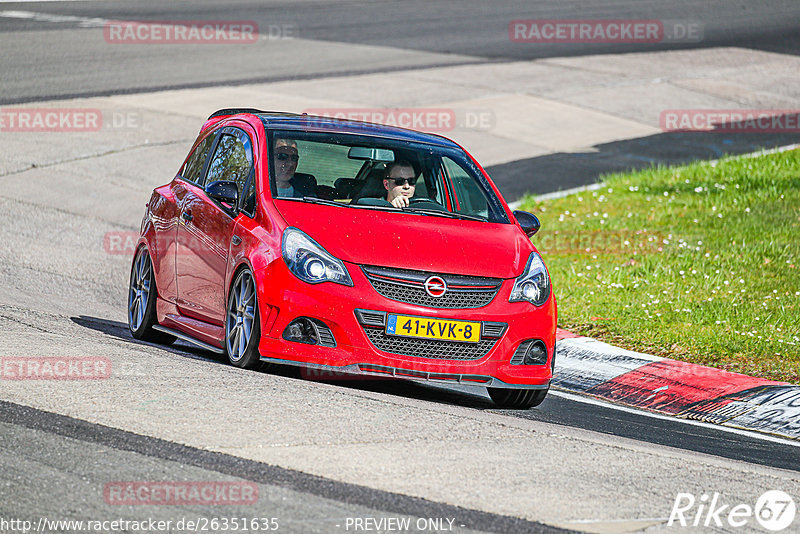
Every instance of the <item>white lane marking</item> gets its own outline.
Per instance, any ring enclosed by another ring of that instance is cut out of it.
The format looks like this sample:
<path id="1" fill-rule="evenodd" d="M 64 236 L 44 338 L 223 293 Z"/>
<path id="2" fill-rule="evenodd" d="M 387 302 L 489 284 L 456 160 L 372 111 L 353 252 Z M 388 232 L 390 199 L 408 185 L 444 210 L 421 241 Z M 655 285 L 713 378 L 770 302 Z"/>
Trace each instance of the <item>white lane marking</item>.
<path id="1" fill-rule="evenodd" d="M 77 23 L 79 27 L 92 28 L 103 27 L 109 20 L 101 18 L 92 18 L 67 15 L 50 14 L 26 11 L 11 10 L 0 11 L 0 17 L 16 19 L 31 20 L 38 22 L 59 23 Z"/>
<path id="2" fill-rule="evenodd" d="M 800 441 L 792 440 L 755 432 L 699 421 L 681 418 L 674 416 L 665 415 L 623 406 L 603 401 L 590 397 L 553 389 L 551 388 L 548 394 L 575 401 L 602 407 L 653 418 L 677 422 L 689 425 L 718 430 L 734 434 L 745 436 L 756 439 L 798 447 L 800 447 Z"/>
<path id="3" fill-rule="evenodd" d="M 568 196 L 572 194 L 588 191 L 593 191 L 604 187 L 604 183 L 600 182 L 568 189 L 534 196 L 535 201 L 541 201 L 553 199 L 557 199 Z M 522 200 L 518 200 L 509 204 L 509 207 L 513 210 L 517 210 L 522 203 Z"/>
<path id="4" fill-rule="evenodd" d="M 751 158 L 772 154 L 783 152 L 800 148 L 800 144 L 793 144 L 791 145 L 787 145 L 770 149 L 763 149 L 755 152 L 744 154 L 737 156 L 737 158 Z M 717 160 L 710 160 L 709 162 L 712 166 L 716 166 L 720 160 L 716 159 Z"/>

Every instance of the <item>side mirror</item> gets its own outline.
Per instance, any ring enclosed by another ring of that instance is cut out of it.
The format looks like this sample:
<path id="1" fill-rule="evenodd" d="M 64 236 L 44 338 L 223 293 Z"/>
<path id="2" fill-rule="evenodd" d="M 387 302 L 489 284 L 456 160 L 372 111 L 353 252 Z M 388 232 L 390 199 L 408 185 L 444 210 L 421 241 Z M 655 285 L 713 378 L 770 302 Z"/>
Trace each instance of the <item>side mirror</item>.
<path id="1" fill-rule="evenodd" d="M 512 212 L 513 214 L 523 230 L 529 238 L 537 233 L 540 228 L 540 220 L 533 214 L 525 211 L 517 210 Z"/>
<path id="2" fill-rule="evenodd" d="M 209 197 L 219 202 L 228 204 L 232 207 L 236 206 L 238 202 L 238 188 L 235 182 L 222 180 L 212 182 L 205 187 L 205 190 Z"/>

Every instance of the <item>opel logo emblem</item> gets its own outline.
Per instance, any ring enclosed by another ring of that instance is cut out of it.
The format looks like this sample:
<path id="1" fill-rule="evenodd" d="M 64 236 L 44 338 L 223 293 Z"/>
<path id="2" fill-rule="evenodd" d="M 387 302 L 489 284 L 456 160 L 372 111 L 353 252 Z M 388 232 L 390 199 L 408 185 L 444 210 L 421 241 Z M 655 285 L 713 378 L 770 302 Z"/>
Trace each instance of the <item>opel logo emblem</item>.
<path id="1" fill-rule="evenodd" d="M 424 282 L 424 286 L 426 293 L 432 297 L 438 298 L 444 295 L 447 290 L 447 285 L 444 279 L 438 276 L 431 276 Z"/>

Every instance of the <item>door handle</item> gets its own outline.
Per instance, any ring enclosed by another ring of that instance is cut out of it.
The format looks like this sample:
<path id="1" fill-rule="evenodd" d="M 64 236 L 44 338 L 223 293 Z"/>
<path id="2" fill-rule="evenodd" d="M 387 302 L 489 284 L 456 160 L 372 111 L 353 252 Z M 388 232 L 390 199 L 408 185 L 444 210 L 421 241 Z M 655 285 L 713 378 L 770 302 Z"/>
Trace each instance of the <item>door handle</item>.
<path id="1" fill-rule="evenodd" d="M 192 221 L 193 219 L 193 215 L 189 212 L 188 211 L 182 213 L 182 218 L 186 221 Z"/>
<path id="2" fill-rule="evenodd" d="M 233 245 L 239 245 L 241 242 L 242 241 L 240 237 L 236 235 L 233 235 L 231 241 Z"/>

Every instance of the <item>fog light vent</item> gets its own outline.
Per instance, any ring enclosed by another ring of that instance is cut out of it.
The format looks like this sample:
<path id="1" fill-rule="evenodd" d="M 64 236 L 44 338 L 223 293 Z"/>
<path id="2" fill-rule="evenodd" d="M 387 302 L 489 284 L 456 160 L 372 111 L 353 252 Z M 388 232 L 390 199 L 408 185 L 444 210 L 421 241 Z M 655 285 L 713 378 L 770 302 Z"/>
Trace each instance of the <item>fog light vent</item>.
<path id="1" fill-rule="evenodd" d="M 335 347 L 336 345 L 335 339 L 331 331 L 328 327 L 323 325 L 324 326 L 318 326 L 319 342 L 320 345 L 328 347 Z"/>
<path id="2" fill-rule="evenodd" d="M 329 327 L 319 320 L 305 317 L 299 317 L 291 322 L 286 328 L 282 335 L 283 339 L 293 342 L 330 347 L 335 347 L 336 343 L 335 339 Z"/>
<path id="3" fill-rule="evenodd" d="M 515 352 L 512 358 L 510 363 L 513 365 L 520 365 L 524 363 L 524 358 L 527 351 L 530 346 L 533 342 L 533 340 L 529 340 L 521 343 Z"/>

